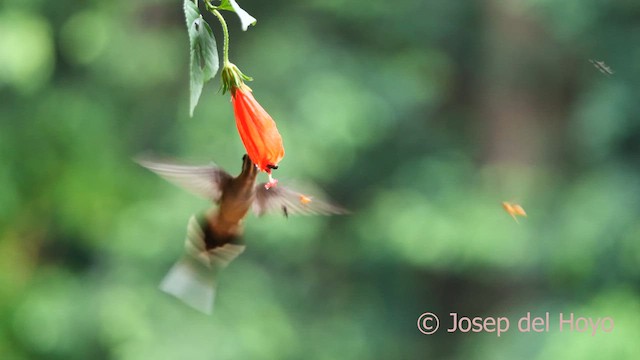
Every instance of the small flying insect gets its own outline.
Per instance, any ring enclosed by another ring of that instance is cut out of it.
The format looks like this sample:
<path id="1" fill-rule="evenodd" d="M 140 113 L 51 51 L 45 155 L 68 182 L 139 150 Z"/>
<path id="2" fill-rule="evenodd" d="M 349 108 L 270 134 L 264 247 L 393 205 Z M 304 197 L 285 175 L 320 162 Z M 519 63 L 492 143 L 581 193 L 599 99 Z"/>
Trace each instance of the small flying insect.
<path id="1" fill-rule="evenodd" d="M 303 194 L 301 194 L 300 197 L 300 203 L 304 205 L 306 205 L 312 202 L 312 198 Z"/>
<path id="2" fill-rule="evenodd" d="M 604 61 L 600 61 L 589 59 L 590 62 L 602 73 L 606 75 L 613 75 L 614 73 L 611 69 L 611 68 L 606 65 Z"/>
<path id="3" fill-rule="evenodd" d="M 527 215 L 523 208 L 518 204 L 516 204 L 508 202 L 502 202 L 502 205 L 505 211 L 511 216 L 512 216 L 516 223 L 519 223 L 516 217 L 516 216 L 520 216 L 527 217 Z"/>

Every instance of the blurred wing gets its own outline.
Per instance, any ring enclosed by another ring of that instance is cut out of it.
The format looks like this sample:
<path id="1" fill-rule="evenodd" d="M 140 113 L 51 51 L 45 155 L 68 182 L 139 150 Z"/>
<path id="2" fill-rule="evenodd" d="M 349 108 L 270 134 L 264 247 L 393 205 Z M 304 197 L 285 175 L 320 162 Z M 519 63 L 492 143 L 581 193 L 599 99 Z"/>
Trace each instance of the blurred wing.
<path id="1" fill-rule="evenodd" d="M 142 166 L 154 172 L 168 181 L 194 194 L 205 198 L 215 202 L 219 201 L 222 194 L 222 185 L 227 181 L 231 179 L 231 176 L 219 167 L 214 164 L 206 166 L 194 166 L 163 163 L 146 160 L 135 160 Z"/>
<path id="2" fill-rule="evenodd" d="M 256 184 L 256 199 L 253 205 L 253 211 L 259 216 L 268 213 L 276 213 L 280 212 L 286 216 L 291 215 L 321 215 L 344 214 L 348 213 L 348 211 L 340 207 L 318 199 L 310 195 L 301 193 L 281 185 L 274 186 L 268 189 L 264 188 L 266 183 Z"/>

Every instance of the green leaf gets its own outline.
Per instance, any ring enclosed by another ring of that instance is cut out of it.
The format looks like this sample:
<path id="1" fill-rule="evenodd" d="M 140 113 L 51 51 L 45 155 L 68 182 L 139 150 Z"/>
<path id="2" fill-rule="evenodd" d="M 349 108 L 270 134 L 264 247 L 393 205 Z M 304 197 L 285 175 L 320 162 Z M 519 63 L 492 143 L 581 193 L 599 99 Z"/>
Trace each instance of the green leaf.
<path id="1" fill-rule="evenodd" d="M 240 19 L 243 30 L 244 31 L 248 30 L 249 25 L 254 25 L 258 21 L 254 17 L 249 14 L 239 6 L 235 0 L 222 0 L 218 8 L 224 10 L 231 11 L 236 13 Z"/>
<path id="2" fill-rule="evenodd" d="M 219 62 L 216 42 L 212 30 L 200 14 L 196 3 L 191 0 L 184 0 L 184 8 L 187 24 L 190 43 L 190 116 L 192 116 L 195 108 L 199 100 L 204 84 L 215 76 L 219 68 Z"/>
<path id="3" fill-rule="evenodd" d="M 194 2 L 194 0 L 184 0 L 183 4 L 186 20 L 188 31 L 191 27 L 191 26 L 198 17 L 200 17 L 200 12 L 198 8 L 197 2 Z M 192 35 L 190 30 L 189 35 L 190 41 L 192 41 Z"/>

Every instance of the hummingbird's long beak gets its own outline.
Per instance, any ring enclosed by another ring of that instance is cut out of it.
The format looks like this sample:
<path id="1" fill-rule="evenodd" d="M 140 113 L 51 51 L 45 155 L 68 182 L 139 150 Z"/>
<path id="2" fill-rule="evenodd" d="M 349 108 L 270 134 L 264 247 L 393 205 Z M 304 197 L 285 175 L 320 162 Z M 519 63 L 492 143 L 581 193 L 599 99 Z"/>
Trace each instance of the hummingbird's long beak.
<path id="1" fill-rule="evenodd" d="M 245 154 L 242 159 L 243 161 L 241 176 L 242 175 L 250 177 L 253 176 L 257 176 L 259 170 L 258 169 L 247 154 Z"/>

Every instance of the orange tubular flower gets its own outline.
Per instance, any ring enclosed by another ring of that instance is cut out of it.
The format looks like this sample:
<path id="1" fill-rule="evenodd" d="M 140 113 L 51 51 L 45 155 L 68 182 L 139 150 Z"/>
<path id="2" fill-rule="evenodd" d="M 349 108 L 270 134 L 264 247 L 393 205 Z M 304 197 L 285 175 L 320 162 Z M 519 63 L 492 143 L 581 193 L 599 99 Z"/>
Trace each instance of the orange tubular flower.
<path id="1" fill-rule="evenodd" d="M 237 127 L 242 141 L 250 158 L 258 167 L 262 171 L 271 174 L 272 169 L 277 169 L 278 163 L 284 156 L 284 150 L 282 139 L 272 118 L 260 105 L 253 96 L 250 88 L 244 84 L 240 84 L 239 86 L 231 88 L 232 100 Z"/>

